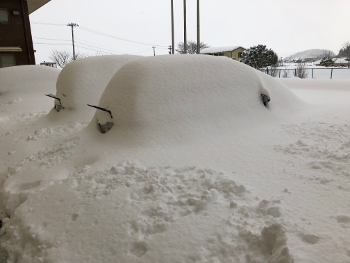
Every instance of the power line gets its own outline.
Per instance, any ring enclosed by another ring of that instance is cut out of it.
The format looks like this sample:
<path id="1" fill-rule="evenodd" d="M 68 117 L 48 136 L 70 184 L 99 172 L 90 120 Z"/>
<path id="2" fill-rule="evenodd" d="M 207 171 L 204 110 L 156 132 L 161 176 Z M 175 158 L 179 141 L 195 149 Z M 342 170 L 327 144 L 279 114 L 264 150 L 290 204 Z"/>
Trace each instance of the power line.
<path id="1" fill-rule="evenodd" d="M 99 52 L 107 54 L 111 54 L 111 52 L 106 52 L 102 50 L 93 49 L 84 47 L 82 46 L 76 45 L 77 47 L 82 48 L 87 50 L 96 51 L 94 52 Z"/>
<path id="2" fill-rule="evenodd" d="M 42 43 L 34 42 L 34 44 L 38 44 L 49 45 L 69 45 L 70 47 L 70 44 L 66 44 L 54 43 Z"/>
<path id="3" fill-rule="evenodd" d="M 58 39 L 44 38 L 37 37 L 33 37 L 33 38 L 47 40 L 63 41 L 70 41 L 72 40 Z"/>
<path id="4" fill-rule="evenodd" d="M 123 53 L 123 52 L 116 50 L 114 50 L 100 46 L 90 45 L 91 44 L 86 44 L 87 43 L 91 43 L 91 42 L 80 40 L 79 38 L 79 41 L 75 40 L 76 43 L 80 43 L 80 44 L 96 48 L 103 50 L 119 53 Z M 37 37 L 33 37 L 33 38 L 45 40 L 54 41 L 70 41 L 72 40 L 58 39 L 45 38 Z M 80 41 L 84 41 L 82 42 Z M 87 42 L 85 43 L 84 42 L 85 42 Z"/>
<path id="5" fill-rule="evenodd" d="M 161 47 L 168 47 L 166 46 L 154 44 L 152 44 L 141 42 L 135 41 L 122 38 L 110 35 L 97 31 L 88 28 L 82 27 L 78 27 L 81 29 L 91 33 L 97 34 L 99 35 L 108 37 L 113 38 L 120 40 L 129 42 L 134 43 L 145 45 Z"/>
<path id="6" fill-rule="evenodd" d="M 115 53 L 124 54 L 124 53 L 119 51 L 108 49 L 103 48 L 96 46 L 86 44 L 79 41 L 74 41 L 77 43 L 94 48 L 97 48 L 100 52 L 105 51 L 105 53 Z M 34 42 L 34 44 L 38 44 L 55 45 L 69 45 L 71 44 L 59 43 L 42 43 Z M 52 39 L 48 39 L 46 40 L 50 40 Z M 64 41 L 66 40 L 62 40 L 60 41 Z M 58 40 L 60 39 L 55 39 Z M 76 46 L 78 46 L 77 44 Z M 80 45 L 79 47 L 81 47 Z"/>
<path id="7" fill-rule="evenodd" d="M 90 29 L 85 27 L 79 26 L 78 29 L 81 29 L 85 31 L 103 36 L 112 38 L 120 40 L 138 44 L 151 46 L 155 46 L 159 48 L 166 49 L 169 47 L 167 46 L 154 44 L 135 41 L 119 37 L 111 35 L 105 33 Z M 33 24 L 46 25 L 63 26 L 67 26 L 67 24 L 57 24 L 53 23 L 35 22 L 30 22 Z"/>
<path id="8" fill-rule="evenodd" d="M 99 52 L 106 54 L 117 54 L 115 53 L 124 54 L 129 54 L 127 53 L 120 52 L 112 51 L 114 52 L 108 51 L 108 52 L 101 49 L 94 49 L 86 47 L 79 45 L 74 45 L 77 47 L 92 51 Z M 43 43 L 35 42 L 33 44 L 51 45 L 64 45 L 69 46 L 72 44 L 68 44 L 52 43 Z"/>
<path id="9" fill-rule="evenodd" d="M 66 24 L 58 24 L 50 23 L 36 22 L 31 22 L 31 24 L 46 25 L 62 26 L 66 26 Z"/>

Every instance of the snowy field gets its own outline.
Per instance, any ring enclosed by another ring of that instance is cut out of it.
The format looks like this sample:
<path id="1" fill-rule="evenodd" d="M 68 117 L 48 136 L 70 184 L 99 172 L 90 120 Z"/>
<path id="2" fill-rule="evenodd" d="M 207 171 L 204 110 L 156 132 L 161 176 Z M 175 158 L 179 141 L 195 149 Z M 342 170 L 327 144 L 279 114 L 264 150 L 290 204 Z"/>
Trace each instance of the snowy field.
<path id="1" fill-rule="evenodd" d="M 320 63 L 320 61 L 311 63 L 305 63 L 305 67 L 306 69 L 307 75 L 306 79 L 320 79 L 324 80 L 329 79 L 350 79 L 350 68 L 344 67 L 333 67 L 315 66 Z M 283 67 L 278 67 L 277 70 L 276 78 L 297 78 L 295 75 L 295 70 L 298 66 L 298 63 L 294 63 L 284 63 Z M 347 61 L 338 59 L 337 61 L 343 63 L 347 63 Z M 266 74 L 266 69 L 265 72 Z"/>
<path id="2" fill-rule="evenodd" d="M 0 233 L 0 262 L 16 263 L 45 262 L 85 262 L 252 262 L 288 263 L 293 262 L 350 262 L 350 80 L 295 79 L 276 79 L 238 62 L 226 58 L 195 55 L 154 56 L 153 57 L 109 56 L 80 59 L 61 70 L 40 66 L 22 66 L 0 69 L 0 217 L 2 221 Z M 109 122 L 114 124 L 110 131 L 102 135 L 99 127 Z M 272 99 L 265 107 L 261 100 L 261 94 L 267 95 Z M 108 112 L 88 107 L 86 103 L 105 108 Z M 59 113 L 53 108 L 54 104 L 63 106 Z M 61 101 L 44 96 L 50 93 Z"/>

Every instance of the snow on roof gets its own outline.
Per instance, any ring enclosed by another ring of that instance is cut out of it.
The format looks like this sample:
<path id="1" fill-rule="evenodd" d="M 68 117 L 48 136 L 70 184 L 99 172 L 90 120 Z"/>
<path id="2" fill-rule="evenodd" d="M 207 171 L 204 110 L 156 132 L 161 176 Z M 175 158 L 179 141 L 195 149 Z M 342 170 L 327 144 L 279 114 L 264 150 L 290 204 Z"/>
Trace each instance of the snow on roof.
<path id="1" fill-rule="evenodd" d="M 239 48 L 241 48 L 246 49 L 240 46 L 227 46 L 225 47 L 212 47 L 203 49 L 199 52 L 202 54 L 215 53 L 224 52 L 228 52 L 233 51 Z"/>
<path id="2" fill-rule="evenodd" d="M 260 97 L 262 93 L 267 94 L 272 92 L 274 110 L 287 110 L 291 102 L 298 106 L 298 99 L 293 95 L 276 80 L 250 67 L 225 57 L 217 57 L 197 55 L 180 55 L 172 56 L 166 55 L 140 59 L 126 64 L 116 73 L 107 86 L 100 99 L 99 106 L 111 110 L 113 117 L 112 121 L 108 112 L 97 110 L 96 114 L 98 121 L 102 124 L 113 121 L 116 125 L 105 137 L 116 135 L 118 139 L 141 144 L 147 143 L 156 144 L 168 143 L 172 141 L 193 141 L 200 133 L 210 136 L 212 127 L 219 127 L 232 131 L 237 124 L 237 120 L 248 114 L 253 115 L 252 119 L 261 119 L 266 113 Z M 92 129 L 96 129 L 96 118 L 93 122 Z M 283 98 L 282 93 L 287 99 Z"/>
<path id="3" fill-rule="evenodd" d="M 336 58 L 334 59 L 334 63 L 348 63 L 347 58 L 343 57 L 345 58 Z"/>
<path id="4" fill-rule="evenodd" d="M 111 55 L 109 56 L 99 56 L 83 58 L 70 63 L 63 68 L 58 78 L 56 88 L 56 97 L 60 98 L 62 106 L 66 109 L 70 109 L 69 116 L 72 117 L 77 113 L 79 116 L 80 120 L 90 121 L 94 113 L 94 111 L 88 108 L 85 104 L 97 105 L 102 93 L 109 81 L 113 76 L 124 64 L 141 57 L 137 56 L 127 55 Z M 67 117 L 64 110 L 56 114 L 65 116 L 61 118 L 69 118 Z"/>

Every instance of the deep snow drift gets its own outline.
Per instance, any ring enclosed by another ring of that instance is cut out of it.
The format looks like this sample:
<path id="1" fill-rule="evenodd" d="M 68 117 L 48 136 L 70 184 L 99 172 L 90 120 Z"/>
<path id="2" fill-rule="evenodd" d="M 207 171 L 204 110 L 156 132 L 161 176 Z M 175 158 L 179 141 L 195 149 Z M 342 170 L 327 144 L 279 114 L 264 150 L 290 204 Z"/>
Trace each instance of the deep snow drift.
<path id="1" fill-rule="evenodd" d="M 350 197 L 349 170 L 349 105 L 345 103 L 350 97 L 350 91 L 345 88 L 337 89 L 341 93 L 336 102 L 324 102 L 324 96 L 318 96 L 316 105 L 309 93 L 301 93 L 296 80 L 281 82 L 239 63 L 221 58 L 179 55 L 145 58 L 127 63 L 110 80 L 98 104 L 112 111 L 114 126 L 107 134 L 100 134 L 97 122 L 111 121 L 109 113 L 97 110 L 88 127 L 78 118 L 67 123 L 50 122 L 48 116 L 29 118 L 18 116 L 11 133 L 7 133 L 7 125 L 16 115 L 12 109 L 21 103 L 10 104 L 0 95 L 1 117 L 6 120 L 0 128 L 0 144 L 3 160 L 0 167 L 0 210 L 2 219 L 0 260 L 7 258 L 7 262 L 294 262 L 348 262 L 350 258 L 349 245 L 350 216 L 348 201 Z M 318 93 L 317 85 L 322 84 L 330 98 L 334 95 L 334 87 L 345 83 L 318 81 L 314 86 L 311 81 L 299 83 L 311 87 L 308 92 Z M 261 92 L 269 93 L 272 101 L 265 108 L 260 97 Z M 41 110 L 49 112 L 53 104 Z M 15 86 L 21 91 L 20 83 Z"/>

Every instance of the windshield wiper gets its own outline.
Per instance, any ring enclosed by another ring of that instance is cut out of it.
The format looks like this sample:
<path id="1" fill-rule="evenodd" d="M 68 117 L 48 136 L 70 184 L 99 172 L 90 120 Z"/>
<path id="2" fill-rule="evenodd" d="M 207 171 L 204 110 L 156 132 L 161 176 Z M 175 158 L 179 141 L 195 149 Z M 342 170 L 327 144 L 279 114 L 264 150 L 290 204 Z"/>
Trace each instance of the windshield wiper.
<path id="1" fill-rule="evenodd" d="M 104 108 L 92 105 L 87 104 L 88 106 L 101 110 L 109 113 L 111 118 L 113 118 L 111 111 Z"/>
<path id="2" fill-rule="evenodd" d="M 51 98 L 53 98 L 59 101 L 60 105 L 56 104 L 55 105 L 54 107 L 58 113 L 61 109 L 65 109 L 64 108 L 62 105 L 60 98 L 53 96 L 55 95 L 48 94 L 44 94 L 47 96 Z"/>

